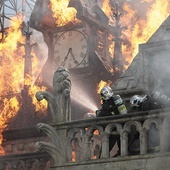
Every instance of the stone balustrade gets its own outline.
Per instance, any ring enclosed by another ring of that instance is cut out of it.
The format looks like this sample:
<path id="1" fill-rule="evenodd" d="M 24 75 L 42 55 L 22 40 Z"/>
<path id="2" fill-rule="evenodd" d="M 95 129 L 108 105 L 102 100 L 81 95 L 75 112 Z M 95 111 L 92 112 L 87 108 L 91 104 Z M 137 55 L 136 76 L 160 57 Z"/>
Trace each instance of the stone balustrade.
<path id="1" fill-rule="evenodd" d="M 87 166 L 93 168 L 101 168 L 107 170 L 114 168 L 120 164 L 128 170 L 133 170 L 142 168 L 149 170 L 156 166 L 160 169 L 168 170 L 170 164 L 162 163 L 170 158 L 169 154 L 170 146 L 169 142 L 170 132 L 170 109 L 165 109 L 163 110 L 155 110 L 143 112 L 128 113 L 127 115 L 123 115 L 79 120 L 66 122 L 67 123 L 58 123 L 49 125 L 40 123 L 38 126 L 40 131 L 41 130 L 46 133 L 47 136 L 43 135 L 37 145 L 40 148 L 41 152 L 35 152 L 27 154 L 12 154 L 0 156 L 0 169 L 5 169 L 5 165 L 11 170 L 20 167 L 24 169 L 36 169 L 35 166 L 39 169 L 43 169 L 44 170 L 65 168 L 62 170 L 80 169 L 84 170 Z M 117 142 L 111 150 L 109 150 L 109 144 L 112 143 L 111 136 L 120 142 L 120 153 L 116 156 L 118 148 Z M 61 143 L 61 147 L 66 154 L 59 160 L 60 147 L 55 150 L 53 149 Z M 153 164 L 153 161 L 157 161 L 157 157 L 162 162 L 158 164 Z M 49 143 L 42 142 L 43 138 Z M 141 161 L 147 164 L 140 164 Z M 55 151 L 59 151 L 59 153 L 54 153 Z M 46 140 L 48 135 L 49 140 Z M 21 139 L 21 136 L 17 137 Z M 41 151 L 46 151 L 49 153 L 44 152 Z M 50 161 L 52 165 L 49 165 Z M 8 140 L 7 144 L 9 144 Z"/>
<path id="2" fill-rule="evenodd" d="M 50 156 L 46 153 L 33 153 L 31 154 L 22 154 L 8 155 L 0 156 L 0 169 L 3 170 L 50 170 L 50 163 L 51 165 Z"/>
<path id="3" fill-rule="evenodd" d="M 111 117 L 107 117 L 97 118 L 75 121 L 68 123 L 67 130 L 67 145 L 66 143 L 67 162 L 74 162 L 85 161 L 95 159 L 106 159 L 114 156 L 114 152 L 116 152 L 116 150 L 109 154 L 109 140 L 110 135 L 116 136 L 114 137 L 120 136 L 120 156 L 139 155 L 149 154 L 147 153 L 163 152 L 167 151 L 168 147 L 168 143 L 166 139 L 168 137 L 167 133 L 170 128 L 168 124 L 169 116 L 169 110 L 154 110 L 152 111 L 130 113 L 126 115 L 120 115 Z"/>

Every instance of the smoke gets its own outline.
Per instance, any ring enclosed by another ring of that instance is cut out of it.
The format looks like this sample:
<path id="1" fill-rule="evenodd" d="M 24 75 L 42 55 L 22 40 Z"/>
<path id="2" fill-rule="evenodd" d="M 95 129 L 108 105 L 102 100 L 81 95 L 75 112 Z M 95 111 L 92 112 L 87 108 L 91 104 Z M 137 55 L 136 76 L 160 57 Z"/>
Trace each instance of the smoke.
<path id="1" fill-rule="evenodd" d="M 34 30 L 33 29 L 33 34 L 32 39 L 34 43 L 37 43 L 37 46 L 34 48 L 35 52 L 39 54 L 39 55 L 36 56 L 41 60 L 40 64 L 42 65 L 40 66 L 43 66 L 47 58 L 48 54 L 48 48 L 45 42 L 44 41 L 42 33 L 38 31 Z"/>
<path id="2" fill-rule="evenodd" d="M 71 90 L 71 99 L 75 101 L 75 102 L 79 104 L 83 107 L 84 107 L 92 111 L 96 111 L 98 109 L 97 104 L 97 100 L 96 102 L 94 97 L 93 99 L 93 96 L 90 94 L 89 93 L 88 89 L 90 88 L 82 88 L 83 86 L 79 83 L 77 84 L 76 82 L 72 82 L 74 83 Z"/>
<path id="3" fill-rule="evenodd" d="M 150 69 L 149 69 L 151 74 L 149 75 L 151 76 L 150 81 L 151 89 L 154 90 L 154 89 L 158 91 L 163 94 L 166 94 L 169 98 L 170 96 L 170 91 L 169 86 L 170 80 L 169 76 L 170 72 L 169 62 L 170 64 L 169 52 L 170 52 L 169 48 L 162 47 L 158 47 L 157 50 L 153 48 L 149 55 L 145 56 L 149 58 L 148 60 L 150 61 Z"/>
<path id="4" fill-rule="evenodd" d="M 94 100 L 95 99 L 89 98 L 91 96 L 89 96 L 84 92 L 80 89 L 75 89 L 77 90 L 72 90 L 71 97 L 71 98 L 79 104 L 88 109 L 92 111 L 94 111 L 98 109 L 97 105 Z"/>
<path id="5" fill-rule="evenodd" d="M 48 57 L 48 48 L 45 42 L 44 42 L 42 33 L 33 29 L 34 30 L 30 30 L 33 32 L 33 36 L 31 37 L 32 39 L 32 43 L 36 43 L 35 44 L 33 47 L 33 49 L 38 60 L 39 60 L 38 65 L 38 72 L 37 72 L 35 76 L 34 74 L 35 79 L 36 79 L 43 67 Z"/>

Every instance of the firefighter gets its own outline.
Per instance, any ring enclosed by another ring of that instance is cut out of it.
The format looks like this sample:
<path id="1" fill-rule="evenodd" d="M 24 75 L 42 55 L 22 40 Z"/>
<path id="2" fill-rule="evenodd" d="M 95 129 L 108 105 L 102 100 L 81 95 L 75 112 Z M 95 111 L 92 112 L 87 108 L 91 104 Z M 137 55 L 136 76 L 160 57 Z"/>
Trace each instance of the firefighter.
<path id="1" fill-rule="evenodd" d="M 112 90 L 109 86 L 106 86 L 102 88 L 100 94 L 100 98 L 102 101 L 102 108 L 100 110 L 96 110 L 96 117 L 110 116 L 114 115 L 118 115 L 127 114 L 127 110 L 125 105 L 121 97 L 119 96 L 121 95 L 114 95 L 113 91 Z"/>
<path id="2" fill-rule="evenodd" d="M 114 95 L 113 91 L 112 90 L 109 86 L 106 86 L 102 88 L 100 94 L 100 98 L 102 101 L 102 108 L 100 110 L 96 110 L 96 117 L 100 117 L 109 116 L 120 115 L 128 113 L 125 105 L 120 95 Z M 118 152 L 113 156 L 118 156 L 120 153 L 120 135 L 118 134 L 113 134 L 115 135 L 110 135 L 109 140 L 109 150 L 110 152 L 116 143 L 116 141 L 119 149 Z"/>
<path id="3" fill-rule="evenodd" d="M 130 105 L 132 110 L 129 111 L 147 111 L 155 109 L 159 109 L 163 108 L 162 102 L 161 104 L 159 101 L 157 95 L 159 93 L 155 92 L 157 93 L 153 92 L 155 93 L 151 93 L 151 95 L 146 95 L 148 94 L 142 95 L 135 95 L 131 97 L 130 101 Z M 153 152 L 154 151 L 159 151 L 159 131 L 155 126 L 153 123 L 150 127 L 149 132 L 148 138 L 149 144 L 148 149 Z M 134 138 L 133 143 L 135 140 L 139 140 L 139 134 L 137 131 L 134 136 L 136 136 L 136 138 Z M 130 138 L 132 136 L 131 134 Z M 161 96 L 160 94 L 159 96 Z"/>
<path id="4" fill-rule="evenodd" d="M 162 108 L 162 105 L 157 102 L 156 101 L 156 100 L 149 95 L 145 94 L 146 95 L 135 95 L 131 97 L 130 102 L 131 110 L 129 111 L 145 111 L 155 109 Z"/>

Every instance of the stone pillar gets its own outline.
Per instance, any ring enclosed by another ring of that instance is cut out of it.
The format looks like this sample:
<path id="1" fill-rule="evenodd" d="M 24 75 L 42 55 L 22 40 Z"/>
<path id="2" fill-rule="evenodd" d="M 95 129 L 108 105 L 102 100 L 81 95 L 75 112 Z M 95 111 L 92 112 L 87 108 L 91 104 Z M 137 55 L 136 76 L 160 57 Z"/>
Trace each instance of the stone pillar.
<path id="1" fill-rule="evenodd" d="M 170 146 L 169 142 L 170 134 L 169 136 L 170 122 L 170 116 L 169 116 L 164 119 L 160 136 L 160 142 L 161 152 L 165 152 L 169 151 Z"/>
<path id="2" fill-rule="evenodd" d="M 101 154 L 102 158 L 109 158 L 109 140 L 108 133 L 105 133 L 104 131 L 102 138 L 102 156 Z"/>
<path id="3" fill-rule="evenodd" d="M 121 141 L 121 156 L 127 156 L 128 154 L 128 136 L 127 138 L 128 135 L 128 131 L 125 130 L 121 133 L 120 137 Z"/>
<path id="4" fill-rule="evenodd" d="M 86 134 L 85 136 L 84 145 L 84 160 L 89 160 L 91 158 L 90 149 L 90 141 L 91 135 Z"/>
<path id="5" fill-rule="evenodd" d="M 72 160 L 72 149 L 71 140 L 67 138 L 66 151 L 66 160 L 67 162 L 71 162 Z"/>
<path id="6" fill-rule="evenodd" d="M 147 140 L 146 129 L 142 129 L 140 133 L 140 154 L 146 154 L 147 152 Z"/>

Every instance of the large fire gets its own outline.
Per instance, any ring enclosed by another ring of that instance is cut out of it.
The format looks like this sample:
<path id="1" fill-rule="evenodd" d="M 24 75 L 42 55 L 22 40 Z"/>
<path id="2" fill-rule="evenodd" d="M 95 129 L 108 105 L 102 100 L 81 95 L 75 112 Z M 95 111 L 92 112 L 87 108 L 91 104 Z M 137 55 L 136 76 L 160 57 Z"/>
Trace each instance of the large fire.
<path id="1" fill-rule="evenodd" d="M 80 21 L 77 19 L 76 18 L 76 9 L 74 8 L 67 8 L 68 4 L 69 4 L 69 0 L 50 0 L 50 3 L 51 1 L 50 7 L 53 13 L 53 17 L 55 20 L 57 26 L 63 26 L 69 23 L 69 22 L 73 22 L 75 23 Z"/>
<path id="2" fill-rule="evenodd" d="M 1 89 L 0 90 L 1 95 L 0 96 L 1 101 L 0 104 L 0 139 L 0 145 L 2 142 L 2 133 L 11 119 L 11 118 L 15 117 L 22 103 L 19 99 L 21 98 L 21 90 L 23 89 L 24 85 L 29 85 L 29 89 L 28 94 L 32 97 L 32 101 L 35 106 L 37 110 L 44 109 L 46 103 L 40 105 L 35 99 L 34 95 L 35 95 L 36 91 L 40 90 L 40 88 L 34 85 L 33 84 L 32 80 L 36 78 L 36 73 L 41 71 L 39 70 L 38 69 L 38 61 L 33 52 L 32 56 L 33 55 L 32 61 L 33 65 L 33 70 L 32 77 L 28 76 L 24 81 L 24 60 L 23 56 L 25 55 L 25 51 L 23 46 L 19 46 L 18 44 L 24 44 L 25 42 L 25 36 L 22 35 L 21 29 L 22 21 L 12 17 L 11 21 L 11 25 L 6 33 L 6 36 L 2 43 L 0 43 L 0 55 L 1 59 L 0 66 L 0 80 L 1 78 L 0 85 Z M 0 146 L 0 154 L 4 154 L 4 151 Z M 45 90 L 44 86 L 42 89 Z"/>
<path id="3" fill-rule="evenodd" d="M 21 104 L 19 101 L 18 97 L 22 88 L 23 88 L 24 82 L 23 71 L 24 73 L 24 59 L 22 56 L 25 54 L 24 47 L 19 47 L 18 43 L 25 44 L 25 38 L 22 34 L 21 29 L 22 21 L 20 20 L 11 19 L 11 25 L 8 30 L 4 39 L 0 44 L 0 88 L 1 86 L 0 93 L 1 93 L 0 98 L 1 99 L 0 106 L 0 146 L 2 142 L 2 133 L 6 127 L 11 118 L 15 117 L 19 109 Z M 121 11 L 123 11 L 123 14 L 121 18 L 121 25 L 129 27 L 122 32 L 122 51 L 124 63 L 124 67 L 127 68 L 130 64 L 135 56 L 138 52 L 138 45 L 146 42 L 159 27 L 169 14 L 170 6 L 170 2 L 165 0 L 162 4 L 162 0 L 142 0 L 137 3 L 133 2 L 131 5 L 131 1 L 125 2 L 121 7 Z M 49 6 L 53 12 L 53 16 L 55 19 L 57 26 L 62 26 L 70 22 L 77 22 L 76 15 L 76 10 L 73 8 L 66 8 L 70 0 L 50 0 L 51 4 Z M 32 102 L 36 107 L 37 110 L 44 109 L 46 108 L 46 103 L 43 105 L 38 105 L 38 104 L 34 97 L 35 93 L 41 88 L 34 85 L 32 81 L 36 79 L 37 75 L 40 71 L 38 68 L 38 61 L 35 56 L 32 52 L 33 57 L 32 61 L 33 65 L 33 71 L 31 79 L 28 78 L 27 82 L 30 86 L 29 87 L 29 94 L 32 98 Z M 110 19 L 113 20 L 111 6 L 109 3 L 109 0 L 103 0 L 103 10 Z M 0 147 L 0 154 L 4 154 L 4 150 Z M 45 90 L 44 86 L 41 90 Z"/>
<path id="4" fill-rule="evenodd" d="M 124 6 L 120 6 L 119 4 L 120 13 L 122 13 L 120 20 L 122 25 L 123 26 L 127 26 L 127 29 L 122 31 L 122 52 L 123 56 L 122 58 L 124 65 L 124 67 L 126 70 L 138 52 L 138 45 L 147 42 L 149 39 L 167 17 L 169 15 L 170 9 L 170 2 L 165 0 L 163 4 L 161 0 L 141 0 L 136 2 L 132 0 L 130 1 L 125 1 L 122 5 Z M 103 6 L 103 10 L 104 10 L 107 16 L 113 20 L 111 6 L 109 3 L 109 0 L 104 0 Z"/>

